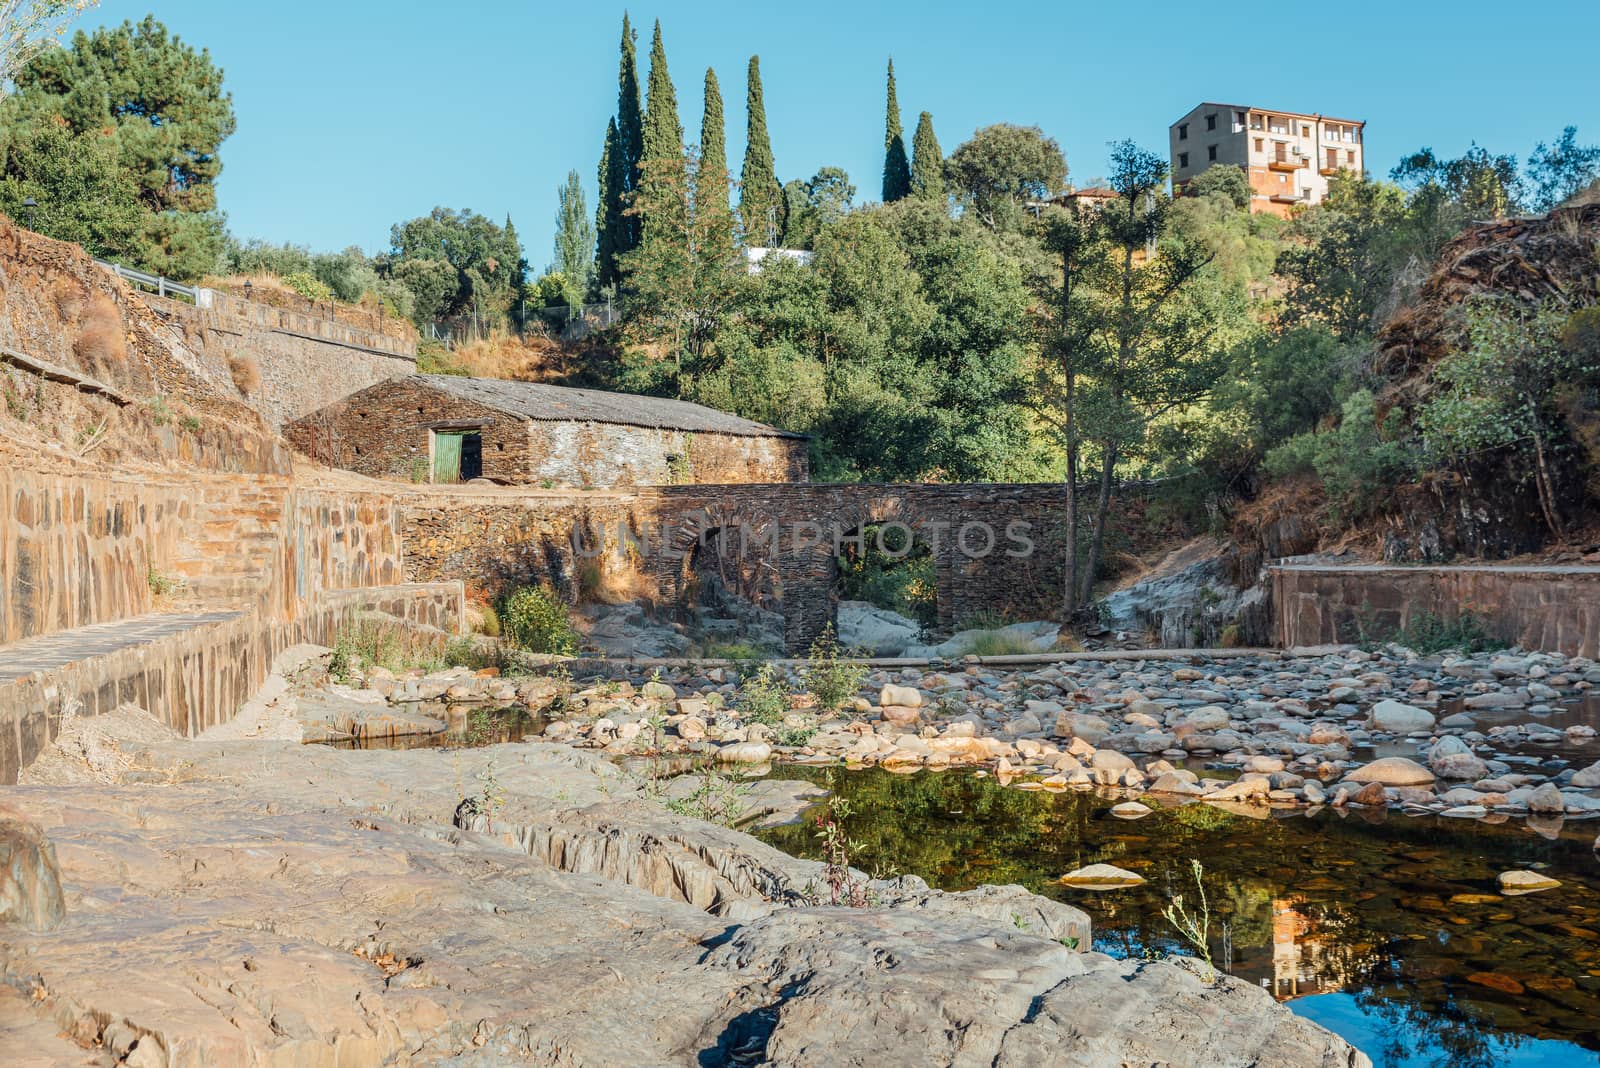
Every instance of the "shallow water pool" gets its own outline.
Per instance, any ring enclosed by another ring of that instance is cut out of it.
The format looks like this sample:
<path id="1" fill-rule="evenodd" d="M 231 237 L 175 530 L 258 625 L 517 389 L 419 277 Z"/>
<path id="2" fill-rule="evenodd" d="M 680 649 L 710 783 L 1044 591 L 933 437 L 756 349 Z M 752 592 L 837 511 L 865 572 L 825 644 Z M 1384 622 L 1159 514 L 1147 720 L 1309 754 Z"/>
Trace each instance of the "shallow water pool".
<path id="1" fill-rule="evenodd" d="M 772 776 L 820 782 L 851 803 L 845 831 L 856 844 L 851 862 L 866 871 L 919 875 L 936 887 L 958 890 L 986 883 L 1014 883 L 1085 909 L 1093 917 L 1096 949 L 1121 957 L 1186 950 L 1160 913 L 1175 894 L 1196 903 L 1191 860 L 1200 860 L 1211 913 L 1211 951 L 1218 967 L 1262 986 L 1295 1011 L 1345 1036 L 1384 1068 L 1600 1065 L 1600 864 L 1592 848 L 1600 820 L 1535 833 L 1519 820 L 1499 825 L 1388 813 L 1251 816 L 1193 803 L 1130 822 L 1110 815 L 1111 800 L 1092 794 L 1017 790 L 988 777 L 956 772 L 911 774 L 783 766 Z M 1060 874 L 1099 861 L 1143 874 L 1143 886 L 1099 893 L 1061 887 Z M 1502 897 L 1495 876 L 1513 868 L 1534 868 L 1563 881 L 1559 889 L 1521 897 Z M 797 856 L 819 856 L 815 826 L 804 823 L 758 832 L 763 839 Z"/>

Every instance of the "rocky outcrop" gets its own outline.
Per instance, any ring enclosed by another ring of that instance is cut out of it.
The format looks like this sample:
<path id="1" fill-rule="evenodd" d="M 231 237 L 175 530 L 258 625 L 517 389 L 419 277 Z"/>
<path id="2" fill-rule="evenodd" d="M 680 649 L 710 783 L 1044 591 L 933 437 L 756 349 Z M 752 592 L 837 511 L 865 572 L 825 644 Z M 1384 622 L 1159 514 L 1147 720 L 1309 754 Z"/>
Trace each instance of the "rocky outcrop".
<path id="1" fill-rule="evenodd" d="M 0 924 L 15 924 L 33 931 L 47 931 L 59 925 L 65 914 L 58 864 L 52 845 L 38 827 L 24 821 L 0 817 Z"/>
<path id="2" fill-rule="evenodd" d="M 42 1063 L 80 1061 L 85 1052 L 136 1065 L 616 1064 L 961 1065 L 1063 1062 L 1106 1067 L 1175 1054 L 1184 1019 L 1210 1064 L 1323 1068 L 1366 1064 L 1350 1047 L 1244 984 L 1208 985 L 1174 967 L 1169 973 L 1071 950 L 1089 935 L 1080 911 L 1007 887 L 945 895 L 907 879 L 872 884 L 883 902 L 861 909 L 804 905 L 807 866 L 736 832 L 661 812 L 616 767 L 593 755 L 534 743 L 463 751 L 358 752 L 270 741 L 158 742 L 130 754 L 122 784 L 10 788 L 4 798 L 59 844 L 63 882 L 76 906 L 53 932 L 8 931 L 0 946 L 0 991 L 83 1048 L 53 1051 Z M 484 803 L 484 821 L 453 816 L 464 793 Z M 1113 1028 L 1099 1022 L 1113 1007 L 1123 1015 Z"/>

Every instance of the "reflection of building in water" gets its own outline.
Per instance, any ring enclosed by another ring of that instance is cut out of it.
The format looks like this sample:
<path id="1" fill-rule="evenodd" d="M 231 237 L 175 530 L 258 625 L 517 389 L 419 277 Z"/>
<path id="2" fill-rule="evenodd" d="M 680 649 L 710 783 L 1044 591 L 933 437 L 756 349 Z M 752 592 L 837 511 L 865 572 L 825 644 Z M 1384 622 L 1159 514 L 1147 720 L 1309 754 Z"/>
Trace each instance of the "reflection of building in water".
<path id="1" fill-rule="evenodd" d="M 1315 925 L 1295 907 L 1302 902 L 1274 898 L 1272 930 L 1272 975 L 1261 979 L 1262 984 L 1278 1001 L 1339 990 L 1353 977 L 1354 970 L 1348 953 L 1340 952 L 1337 944 L 1320 937 Z"/>

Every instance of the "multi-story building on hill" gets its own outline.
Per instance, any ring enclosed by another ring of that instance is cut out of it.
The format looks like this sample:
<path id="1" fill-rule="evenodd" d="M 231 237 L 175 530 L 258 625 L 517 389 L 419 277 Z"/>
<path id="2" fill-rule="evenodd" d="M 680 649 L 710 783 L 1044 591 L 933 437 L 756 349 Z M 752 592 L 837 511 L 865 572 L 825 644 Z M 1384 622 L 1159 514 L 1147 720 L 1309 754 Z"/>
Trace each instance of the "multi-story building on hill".
<path id="1" fill-rule="evenodd" d="M 1329 179 L 1345 171 L 1361 172 L 1364 166 L 1363 151 L 1364 122 L 1240 105 L 1207 102 L 1199 105 L 1170 127 L 1169 136 L 1172 181 L 1175 193 L 1215 164 L 1238 166 L 1246 172 L 1252 192 L 1251 212 L 1287 216 L 1295 206 L 1318 203 L 1328 195 Z"/>

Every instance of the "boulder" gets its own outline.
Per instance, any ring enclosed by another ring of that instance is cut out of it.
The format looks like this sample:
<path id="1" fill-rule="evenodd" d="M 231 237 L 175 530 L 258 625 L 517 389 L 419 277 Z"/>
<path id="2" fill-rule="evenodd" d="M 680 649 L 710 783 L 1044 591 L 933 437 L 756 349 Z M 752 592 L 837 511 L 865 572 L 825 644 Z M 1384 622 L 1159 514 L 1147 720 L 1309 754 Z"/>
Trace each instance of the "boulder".
<path id="1" fill-rule="evenodd" d="M 1100 891 L 1124 888 L 1139 885 L 1146 881 L 1143 877 L 1131 871 L 1108 864 L 1096 863 L 1075 870 L 1060 877 L 1059 883 L 1073 888 Z"/>
<path id="2" fill-rule="evenodd" d="M 889 684 L 883 687 L 880 693 L 880 706 L 896 706 L 908 708 L 920 708 L 923 704 L 923 696 L 920 691 L 915 688 Z"/>
<path id="3" fill-rule="evenodd" d="M 1349 782 L 1366 784 L 1373 783 L 1389 786 L 1423 786 L 1432 784 L 1435 780 L 1434 774 L 1426 768 L 1414 761 L 1404 757 L 1385 757 L 1371 762 L 1349 773 L 1346 777 Z"/>
<path id="4" fill-rule="evenodd" d="M 1368 721 L 1372 729 L 1399 734 L 1404 734 L 1432 730 L 1435 724 L 1435 717 L 1428 711 L 1389 698 L 1374 705 L 1369 714 Z"/>
<path id="5" fill-rule="evenodd" d="M 1600 788 L 1600 761 L 1593 764 L 1574 773 L 1570 782 L 1573 787 L 1583 789 Z"/>
<path id="6" fill-rule="evenodd" d="M 1081 739 L 1090 745 L 1098 745 L 1111 731 L 1111 724 L 1102 717 L 1079 713 L 1065 712 L 1057 717 L 1052 733 L 1055 737 Z"/>
<path id="7" fill-rule="evenodd" d="M 1229 725 L 1230 718 L 1227 710 L 1219 706 L 1211 705 L 1194 709 L 1183 718 L 1182 723 L 1191 727 L 1198 732 L 1212 732 L 1224 729 Z"/>
<path id="8" fill-rule="evenodd" d="M 1525 804 L 1529 812 L 1544 814 L 1556 814 L 1565 813 L 1566 801 L 1559 788 L 1547 781 L 1528 794 Z"/>
<path id="9" fill-rule="evenodd" d="M 883 706 L 881 713 L 884 720 L 892 725 L 904 728 L 916 725 L 920 719 L 920 708 L 911 706 L 893 704 Z"/>
<path id="10" fill-rule="evenodd" d="M 773 748 L 765 742 L 739 742 L 720 747 L 716 752 L 715 757 L 717 761 L 727 763 L 764 763 L 770 760 Z"/>
<path id="11" fill-rule="evenodd" d="M 1561 885 L 1559 881 L 1535 872 L 1526 870 L 1515 870 L 1502 873 L 1496 878 L 1502 895 L 1517 896 L 1556 888 Z"/>
<path id="12" fill-rule="evenodd" d="M 1446 736 L 1438 741 L 1429 751 L 1429 765 L 1438 778 L 1463 781 L 1474 781 L 1484 778 L 1488 773 L 1487 763 L 1480 758 L 1460 739 L 1454 736 Z"/>

